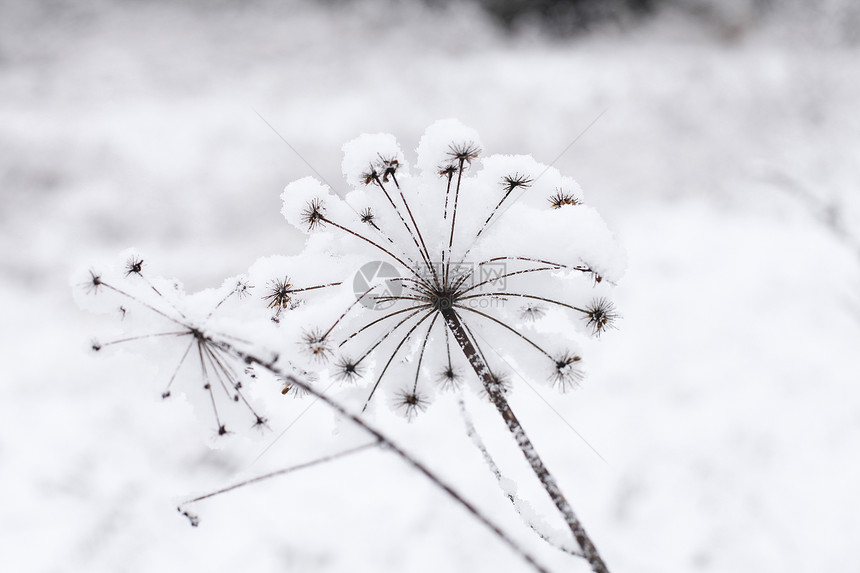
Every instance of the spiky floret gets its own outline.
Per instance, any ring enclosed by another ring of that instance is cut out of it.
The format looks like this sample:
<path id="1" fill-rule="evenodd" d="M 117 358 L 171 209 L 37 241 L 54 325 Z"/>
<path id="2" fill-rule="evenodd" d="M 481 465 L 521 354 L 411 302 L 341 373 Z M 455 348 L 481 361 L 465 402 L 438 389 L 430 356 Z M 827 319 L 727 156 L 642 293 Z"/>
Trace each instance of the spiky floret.
<path id="1" fill-rule="evenodd" d="M 503 177 L 502 180 L 503 188 L 508 194 L 518 188 L 527 188 L 531 186 L 534 180 L 527 176 L 519 173 L 515 173 Z"/>
<path id="2" fill-rule="evenodd" d="M 520 315 L 523 320 L 530 322 L 534 322 L 546 315 L 546 309 L 544 305 L 537 303 L 529 303 L 521 307 Z"/>
<path id="3" fill-rule="evenodd" d="M 367 171 L 361 173 L 360 178 L 365 185 L 369 185 L 377 183 L 379 180 L 379 175 L 375 167 L 371 165 Z"/>
<path id="4" fill-rule="evenodd" d="M 450 144 L 448 150 L 447 155 L 454 160 L 461 166 L 464 164 L 471 166 L 471 162 L 479 156 L 482 150 L 474 142 L 470 141 L 469 142 L 455 143 Z"/>
<path id="5" fill-rule="evenodd" d="M 88 271 L 90 276 L 89 280 L 82 284 L 88 294 L 98 294 L 101 287 L 104 284 L 102 280 L 102 275 L 97 273 L 92 269 Z"/>
<path id="6" fill-rule="evenodd" d="M 564 206 L 569 205 L 580 205 L 581 201 L 571 194 L 560 188 L 558 188 L 554 194 L 548 199 L 553 209 L 559 209 Z"/>
<path id="7" fill-rule="evenodd" d="M 462 379 L 462 375 L 460 371 L 449 364 L 439 373 L 438 378 L 440 385 L 443 390 L 454 390 L 459 387 Z"/>
<path id="8" fill-rule="evenodd" d="M 458 167 L 456 163 L 448 163 L 439 166 L 437 172 L 439 176 L 450 179 L 457 173 Z"/>
<path id="9" fill-rule="evenodd" d="M 402 390 L 396 394 L 395 402 L 395 406 L 403 412 L 408 420 L 413 420 L 418 413 L 426 411 L 427 407 L 429 403 L 425 396 L 414 390 Z"/>
<path id="10" fill-rule="evenodd" d="M 361 211 L 360 218 L 361 222 L 372 226 L 376 228 L 375 219 L 375 215 L 372 209 L 368 207 Z"/>
<path id="11" fill-rule="evenodd" d="M 322 200 L 318 198 L 314 198 L 306 205 L 301 214 L 301 221 L 307 225 L 309 231 L 323 225 L 325 218 L 324 214 L 325 210 Z"/>
<path id="12" fill-rule="evenodd" d="M 125 267 L 125 276 L 127 277 L 132 274 L 141 275 L 144 260 L 139 257 L 133 254 L 127 261 Z"/>
<path id="13" fill-rule="evenodd" d="M 391 178 L 395 183 L 399 187 L 396 177 L 396 172 L 400 166 L 399 160 L 393 156 L 384 156 L 378 153 L 379 161 L 379 166 L 382 172 L 382 182 L 387 183 Z"/>
<path id="14" fill-rule="evenodd" d="M 234 287 L 234 291 L 239 298 L 245 298 L 250 296 L 250 289 L 255 288 L 249 282 L 246 278 L 239 278 Z"/>
<path id="15" fill-rule="evenodd" d="M 278 312 L 288 309 L 291 303 L 293 290 L 291 281 L 288 275 L 281 279 L 275 279 L 269 283 L 268 295 L 263 296 L 263 300 L 268 301 L 268 308 L 274 309 Z"/>
<path id="16" fill-rule="evenodd" d="M 360 362 L 351 358 L 342 355 L 334 364 L 334 375 L 336 379 L 342 382 L 346 382 L 353 383 L 362 377 L 364 373 L 364 369 Z"/>
<path id="17" fill-rule="evenodd" d="M 311 355 L 316 361 L 324 362 L 328 360 L 332 352 L 330 343 L 325 334 L 320 330 L 315 329 L 304 332 L 302 339 L 302 343 L 305 351 Z"/>
<path id="18" fill-rule="evenodd" d="M 581 357 L 575 354 L 565 352 L 553 359 L 553 368 L 550 379 L 553 383 L 561 392 L 565 392 L 570 389 L 578 386 L 584 377 L 584 375 L 580 367 Z"/>
<path id="19" fill-rule="evenodd" d="M 620 317 L 615 308 L 614 304 L 608 298 L 602 297 L 593 300 L 585 309 L 585 317 L 587 321 L 587 326 L 591 328 L 594 335 L 598 336 L 610 328 L 615 328 L 615 323 Z"/>

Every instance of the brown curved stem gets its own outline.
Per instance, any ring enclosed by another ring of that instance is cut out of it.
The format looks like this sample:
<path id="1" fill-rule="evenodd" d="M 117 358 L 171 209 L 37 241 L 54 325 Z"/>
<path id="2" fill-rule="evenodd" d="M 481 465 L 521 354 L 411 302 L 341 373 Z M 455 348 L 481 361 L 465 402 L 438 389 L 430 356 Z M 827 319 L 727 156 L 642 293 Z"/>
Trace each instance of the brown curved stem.
<path id="1" fill-rule="evenodd" d="M 506 399 L 502 385 L 496 383 L 491 371 L 468 334 L 455 310 L 451 308 L 442 308 L 441 312 L 449 329 L 484 386 L 491 400 L 500 414 L 528 463 L 570 529 L 581 549 L 583 556 L 590 564 L 594 573 L 609 573 L 609 571 L 576 515 L 560 489 L 554 477 L 545 466 Z"/>

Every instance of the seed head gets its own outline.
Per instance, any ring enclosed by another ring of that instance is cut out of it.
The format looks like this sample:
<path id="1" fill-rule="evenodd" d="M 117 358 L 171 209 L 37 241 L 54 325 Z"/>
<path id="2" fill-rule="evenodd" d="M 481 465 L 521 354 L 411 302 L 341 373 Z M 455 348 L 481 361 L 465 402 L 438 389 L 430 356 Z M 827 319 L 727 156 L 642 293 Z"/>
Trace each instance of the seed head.
<path id="1" fill-rule="evenodd" d="M 325 217 L 324 216 L 325 209 L 322 200 L 315 198 L 309 202 L 301 214 L 301 220 L 308 226 L 308 230 L 312 230 L 317 227 L 323 225 Z"/>
<path id="2" fill-rule="evenodd" d="M 399 167 L 399 161 L 394 157 L 388 157 L 378 154 L 379 158 L 379 165 L 383 173 L 382 178 L 382 182 L 388 182 L 391 177 L 397 184 L 396 176 L 396 172 Z"/>
<path id="3" fill-rule="evenodd" d="M 459 387 L 461 380 L 461 373 L 452 366 L 446 366 L 439 375 L 438 379 L 442 388 L 445 390 L 454 390 Z"/>
<path id="4" fill-rule="evenodd" d="M 556 189 L 556 193 L 549 198 L 549 201 L 553 209 L 559 209 L 566 205 L 580 205 L 581 201 L 572 195 L 560 189 Z"/>
<path id="5" fill-rule="evenodd" d="M 104 284 L 102 281 L 101 275 L 92 270 L 89 270 L 90 279 L 86 282 L 82 284 L 86 290 L 87 294 L 97 294 L 100 288 Z"/>
<path id="6" fill-rule="evenodd" d="M 447 163 L 449 164 L 444 164 L 439 167 L 437 172 L 440 177 L 444 177 L 450 179 L 457 172 L 458 168 L 455 163 Z"/>
<path id="7" fill-rule="evenodd" d="M 263 297 L 263 300 L 269 300 L 268 307 L 274 309 L 279 313 L 282 310 L 289 308 L 292 297 L 292 285 L 288 276 L 286 276 L 282 279 L 275 279 L 269 283 L 269 290 L 267 295 Z"/>
<path id="8" fill-rule="evenodd" d="M 319 330 L 312 330 L 307 332 L 303 336 L 303 344 L 307 352 L 317 361 L 324 362 L 328 360 L 332 352 L 328 341 L 323 333 Z"/>
<path id="9" fill-rule="evenodd" d="M 447 155 L 457 162 L 462 166 L 465 163 L 471 166 L 471 162 L 478 157 L 482 150 L 473 142 L 469 141 L 464 143 L 453 143 L 449 145 L 449 149 Z"/>
<path id="10" fill-rule="evenodd" d="M 592 334 L 599 337 L 602 333 L 611 328 L 615 328 L 615 323 L 620 317 L 611 301 L 605 298 L 599 298 L 592 301 L 589 306 L 585 308 L 587 322 L 587 326 L 592 327 Z"/>
<path id="11" fill-rule="evenodd" d="M 508 175 L 502 178 L 503 188 L 507 194 L 518 188 L 529 188 L 533 182 L 533 180 L 525 175 L 522 175 L 518 173 L 514 173 L 513 175 Z"/>
<path id="12" fill-rule="evenodd" d="M 358 362 L 342 355 L 335 363 L 334 375 L 339 381 L 351 383 L 354 382 L 362 377 L 364 370 Z"/>
<path id="13" fill-rule="evenodd" d="M 246 279 L 242 278 L 242 279 L 237 280 L 236 284 L 234 287 L 234 291 L 239 298 L 244 298 L 250 295 L 250 289 L 254 288 Z"/>
<path id="14" fill-rule="evenodd" d="M 543 305 L 535 303 L 528 303 L 521 308 L 521 318 L 526 321 L 533 322 L 541 318 L 546 314 L 546 310 Z"/>
<path id="15" fill-rule="evenodd" d="M 361 222 L 376 227 L 375 220 L 375 215 L 372 210 L 372 209 L 368 207 L 363 210 L 360 214 L 360 218 Z"/>
<path id="16" fill-rule="evenodd" d="M 141 275 L 142 271 L 143 259 L 136 256 L 132 256 L 127 260 L 125 268 L 126 269 L 125 276 L 127 277 L 133 274 Z"/>
<path id="17" fill-rule="evenodd" d="M 577 355 L 566 352 L 554 359 L 554 367 L 549 379 L 558 387 L 561 392 L 565 392 L 570 389 L 578 386 L 584 376 L 580 367 L 581 357 Z"/>
<path id="18" fill-rule="evenodd" d="M 408 391 L 404 390 L 397 393 L 395 404 L 397 408 L 403 410 L 408 420 L 411 422 L 418 413 L 426 411 L 428 404 L 427 399 L 422 395 L 416 391 Z"/>

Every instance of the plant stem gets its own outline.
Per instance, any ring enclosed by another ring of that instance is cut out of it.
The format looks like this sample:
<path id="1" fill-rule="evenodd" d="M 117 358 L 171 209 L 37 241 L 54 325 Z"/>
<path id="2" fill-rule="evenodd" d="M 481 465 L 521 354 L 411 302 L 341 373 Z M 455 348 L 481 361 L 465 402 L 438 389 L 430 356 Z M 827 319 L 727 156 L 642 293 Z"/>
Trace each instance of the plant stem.
<path id="1" fill-rule="evenodd" d="M 537 452 L 511 408 L 505 397 L 503 388 L 494 381 L 492 373 L 467 333 L 454 308 L 442 308 L 441 312 L 449 329 L 460 346 L 466 357 L 483 384 L 491 400 L 502 417 L 528 463 L 570 529 L 582 550 L 583 556 L 590 564 L 594 573 L 609 573 L 609 571 L 573 510 L 561 491 L 555 479 L 543 463 Z"/>
<path id="2" fill-rule="evenodd" d="M 341 404 L 304 381 L 284 372 L 272 361 L 265 360 L 251 353 L 243 351 L 224 341 L 217 341 L 217 346 L 250 364 L 255 364 L 301 388 L 325 404 L 335 412 L 344 417 L 376 439 L 381 446 L 399 457 L 406 463 L 425 476 L 437 487 L 470 513 L 538 573 L 550 573 L 533 556 L 486 516 L 483 512 L 460 495 L 424 464 L 398 446 L 384 434 L 369 424 L 357 415 L 349 411 Z M 193 516 L 189 516 L 193 523 Z"/>

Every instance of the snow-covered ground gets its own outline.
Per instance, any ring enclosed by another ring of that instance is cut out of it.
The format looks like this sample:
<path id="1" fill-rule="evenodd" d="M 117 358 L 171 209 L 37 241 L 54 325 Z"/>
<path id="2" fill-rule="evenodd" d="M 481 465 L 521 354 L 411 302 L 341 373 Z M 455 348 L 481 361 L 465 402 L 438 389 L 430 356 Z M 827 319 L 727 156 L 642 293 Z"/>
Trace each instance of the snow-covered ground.
<path id="1" fill-rule="evenodd" d="M 89 340 L 111 324 L 76 308 L 68 279 L 75 270 L 134 245 L 156 272 L 181 279 L 189 291 L 215 285 L 263 255 L 296 252 L 299 239 L 279 215 L 281 189 L 311 170 L 258 116 L 262 116 L 329 181 L 339 180 L 342 143 L 363 132 L 392 132 L 411 150 L 428 124 L 441 117 L 456 117 L 480 131 L 487 152 L 526 153 L 550 163 L 599 115 L 599 119 L 555 164 L 565 174 L 575 176 L 627 248 L 631 263 L 617 296 L 623 322 L 589 349 L 589 378 L 582 389 L 565 395 L 543 392 L 561 418 L 527 388 L 514 389 L 513 404 L 613 571 L 659 572 L 716 571 L 858 571 L 860 452 L 860 259 L 856 243 L 831 231 L 807 201 L 808 195 L 837 205 L 845 229 L 860 229 L 860 80 L 857 49 L 784 34 L 775 24 L 725 39 L 668 14 L 626 33 L 609 30 L 576 40 L 551 41 L 531 32 L 508 39 L 470 9 L 430 12 L 410 4 L 385 8 L 380 4 L 257 3 L 246 9 L 99 0 L 78 5 L 3 2 L 0 8 L 0 330 L 0 566 L 5 571 L 525 571 L 529 570 L 474 520 L 397 459 L 375 451 L 200 503 L 201 527 L 193 529 L 173 508 L 183 500 L 234 480 L 338 450 L 361 439 L 315 405 L 256 462 L 256 458 L 309 403 L 287 402 L 271 434 L 235 436 L 210 450 L 211 435 L 182 402 L 158 399 L 166 375 L 130 350 L 103 357 L 88 352 Z M 462 431 L 455 404 L 441 400 L 411 424 L 380 413 L 376 421 L 520 539 L 554 571 L 587 569 L 541 544 L 519 523 Z M 548 509 L 492 412 L 475 399 L 482 432 L 537 508 Z M 574 426 L 607 461 L 602 461 L 564 422 Z"/>

